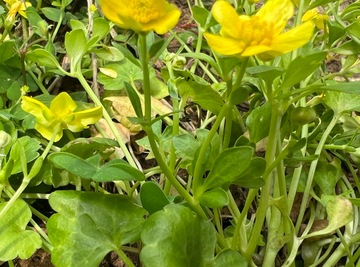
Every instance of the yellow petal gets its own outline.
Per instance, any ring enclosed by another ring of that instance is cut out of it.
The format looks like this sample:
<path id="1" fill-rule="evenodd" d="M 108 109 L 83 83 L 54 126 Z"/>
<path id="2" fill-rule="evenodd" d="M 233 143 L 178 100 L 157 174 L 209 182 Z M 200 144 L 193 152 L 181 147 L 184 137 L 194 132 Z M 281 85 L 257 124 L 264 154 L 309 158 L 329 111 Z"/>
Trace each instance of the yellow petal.
<path id="1" fill-rule="evenodd" d="M 68 127 L 71 131 L 76 132 L 80 131 L 87 127 L 87 125 L 96 123 L 102 116 L 103 111 L 101 107 L 97 107 L 95 108 L 86 110 L 78 112 L 73 113 L 74 117 L 75 118 L 71 121 L 72 122 L 67 124 Z"/>
<path id="2" fill-rule="evenodd" d="M 313 34 L 314 25 L 312 21 L 308 21 L 299 26 L 294 28 L 289 31 L 274 38 L 271 45 L 272 49 L 272 50 L 282 52 L 282 54 L 287 53 L 296 49 L 302 46 L 308 42 L 311 38 Z"/>
<path id="3" fill-rule="evenodd" d="M 204 33 L 204 35 L 210 47 L 216 52 L 223 55 L 235 55 L 241 53 L 244 49 L 245 45 L 240 40 L 229 38 L 223 37 L 216 35 L 208 33 Z"/>
<path id="4" fill-rule="evenodd" d="M 212 14 L 217 22 L 222 26 L 222 31 L 225 31 L 227 35 L 231 36 L 235 38 L 239 38 L 241 37 L 242 29 L 241 21 L 239 18 L 239 16 L 234 8 L 226 1 L 216 1 L 212 8 Z"/>
<path id="5" fill-rule="evenodd" d="M 77 105 L 76 104 L 72 99 L 66 92 L 63 92 L 54 98 L 50 105 L 50 110 L 58 116 L 60 117 L 60 118 L 68 115 L 77 108 Z"/>
<path id="6" fill-rule="evenodd" d="M 316 9 L 314 9 L 316 8 L 312 9 L 306 12 L 302 17 L 302 21 L 306 21 L 311 19 L 318 15 L 318 13 Z"/>
<path id="7" fill-rule="evenodd" d="M 37 124 L 35 127 L 35 128 L 42 136 L 48 140 L 51 140 L 52 137 L 56 127 L 56 125 L 57 124 L 46 127 L 40 124 Z M 63 130 L 61 127 L 55 138 L 54 142 L 56 142 L 60 140 L 63 134 Z"/>
<path id="8" fill-rule="evenodd" d="M 157 19 L 143 25 L 142 31 L 146 32 L 152 30 L 153 30 L 159 34 L 164 34 L 171 29 L 177 24 L 181 14 L 181 12 L 172 5 L 167 3 L 167 6 L 169 6 L 169 8 L 167 8 L 167 12 L 164 16 L 160 17 Z"/>
<path id="9" fill-rule="evenodd" d="M 120 10 L 126 10 L 126 3 L 122 0 L 102 0 L 100 1 L 102 10 L 105 16 L 110 20 L 114 22 L 119 24 L 123 24 L 123 23 L 119 17 L 117 11 Z"/>
<path id="10" fill-rule="evenodd" d="M 260 54 L 261 53 L 263 53 L 272 50 L 272 48 L 267 46 L 257 45 L 259 46 L 248 46 L 241 55 L 243 57 L 247 57 Z"/>
<path id="11" fill-rule="evenodd" d="M 41 102 L 33 98 L 25 96 L 23 96 L 22 99 L 21 103 L 21 107 L 24 111 L 33 115 L 37 118 L 37 122 L 46 125 L 48 125 L 52 122 L 47 121 L 43 114 L 44 109 L 45 110 L 49 113 L 51 113 L 51 111 Z"/>
<path id="12" fill-rule="evenodd" d="M 255 17 L 259 17 L 260 21 L 264 21 L 273 23 L 274 27 L 275 33 L 280 33 L 283 29 L 286 24 L 287 23 L 283 24 L 292 17 L 294 13 L 294 5 L 292 1 L 290 0 L 269 0 L 257 13 Z"/>

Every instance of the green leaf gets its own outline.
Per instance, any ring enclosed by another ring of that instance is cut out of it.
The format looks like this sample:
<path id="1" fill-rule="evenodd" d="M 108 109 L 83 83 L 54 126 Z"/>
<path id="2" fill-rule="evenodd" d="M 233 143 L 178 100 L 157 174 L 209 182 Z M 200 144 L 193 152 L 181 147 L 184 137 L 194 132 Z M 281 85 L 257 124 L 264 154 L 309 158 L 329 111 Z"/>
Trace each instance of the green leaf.
<path id="1" fill-rule="evenodd" d="M 70 19 L 70 25 L 72 30 L 80 29 L 84 31 L 84 33 L 87 33 L 87 30 L 85 25 L 81 21 L 72 19 L 71 21 Z"/>
<path id="2" fill-rule="evenodd" d="M 75 140 L 68 143 L 62 147 L 61 152 L 66 152 L 77 156 L 83 159 L 86 159 L 94 154 L 99 153 L 103 159 L 107 159 L 114 151 L 113 147 L 117 147 L 118 143 L 114 140 L 107 138 L 90 137 L 92 138 L 78 138 Z"/>
<path id="3" fill-rule="evenodd" d="M 19 145 L 23 147 L 25 151 L 27 164 L 28 163 L 36 159 L 39 155 L 39 153 L 37 152 L 40 148 L 40 142 L 35 139 L 28 136 L 24 136 L 24 137 L 19 138 L 17 142 L 13 145 L 11 149 L 10 156 L 14 161 L 14 165 L 13 167 L 12 174 L 14 174 L 18 173 L 22 171 L 22 167 L 20 159 L 20 156 Z"/>
<path id="4" fill-rule="evenodd" d="M 13 40 L 9 40 L 7 41 L 6 41 L 1 44 L 0 45 L 0 64 L 4 64 L 5 61 L 11 58 L 15 55 L 14 47 L 15 45 L 15 41 Z"/>
<path id="5" fill-rule="evenodd" d="M 301 238 L 304 239 L 311 237 L 327 235 L 340 228 L 353 220 L 353 207 L 351 202 L 347 199 L 341 196 L 330 196 L 334 199 L 327 202 L 326 209 L 329 219 L 329 223 L 327 227 L 322 230 L 316 231 L 305 236 Z"/>
<path id="6" fill-rule="evenodd" d="M 270 127 L 271 115 L 271 107 L 268 101 L 265 104 L 261 106 L 254 109 L 247 118 L 246 120 L 246 124 L 248 128 L 250 137 L 250 140 L 256 143 L 264 138 L 268 136 L 269 131 Z"/>
<path id="7" fill-rule="evenodd" d="M 11 85 L 8 89 L 6 94 L 7 96 L 10 100 L 17 101 L 21 96 L 21 92 L 19 83 L 15 81 Z"/>
<path id="8" fill-rule="evenodd" d="M 67 170 L 73 174 L 77 175 L 83 178 L 91 179 L 95 174 L 97 172 L 97 168 L 96 168 L 91 164 L 82 159 L 81 158 L 69 153 L 63 152 L 56 152 L 49 155 L 48 159 L 58 168 L 66 169 Z"/>
<path id="9" fill-rule="evenodd" d="M 102 168 L 95 173 L 92 178 L 95 181 L 102 182 L 106 182 L 122 180 L 130 181 L 134 180 L 141 181 L 145 180 L 145 175 L 140 171 L 126 163 L 115 164 L 111 162 L 105 164 Z"/>
<path id="10" fill-rule="evenodd" d="M 201 204 L 207 207 L 212 208 L 221 208 L 229 204 L 229 201 L 227 193 L 221 188 L 217 188 L 212 190 L 211 190 L 204 193 L 200 195 L 199 200 Z"/>
<path id="11" fill-rule="evenodd" d="M 140 193 L 140 197 L 143 208 L 147 210 L 148 211 L 150 215 L 154 213 L 163 209 L 166 205 L 170 204 L 170 202 L 160 187 L 154 182 L 145 182 L 141 187 Z"/>
<path id="12" fill-rule="evenodd" d="M 265 180 L 261 178 L 266 169 L 266 160 L 263 158 L 257 157 L 253 157 L 246 171 L 234 180 L 231 181 L 232 184 L 236 184 L 246 188 L 259 188 L 265 184 Z"/>
<path id="13" fill-rule="evenodd" d="M 243 146 L 241 147 L 236 147 L 230 148 L 223 150 L 220 154 L 216 159 L 214 164 L 210 172 L 203 185 L 203 190 L 206 191 L 210 189 L 214 189 L 222 186 L 223 185 L 240 176 L 249 166 L 255 150 L 251 147 Z"/>
<path id="14" fill-rule="evenodd" d="M 206 9 L 202 7 L 198 6 L 195 5 L 192 9 L 193 16 L 196 21 L 200 24 L 202 28 L 205 28 L 206 23 L 209 15 L 209 11 Z"/>
<path id="15" fill-rule="evenodd" d="M 76 65 L 80 63 L 86 51 L 87 41 L 85 34 L 82 29 L 76 29 L 66 33 L 65 38 L 65 44 L 66 50 L 71 61 L 71 72 L 77 71 L 76 70 Z"/>
<path id="16" fill-rule="evenodd" d="M 264 80 L 267 84 L 272 84 L 273 80 L 277 77 L 281 75 L 282 75 L 285 70 L 283 68 L 271 66 L 263 65 L 261 66 L 250 67 L 246 69 L 246 72 L 251 75 L 255 75 L 259 77 Z"/>
<path id="17" fill-rule="evenodd" d="M 328 45 L 330 46 L 336 41 L 345 35 L 345 29 L 339 24 L 335 21 L 329 21 L 328 25 L 329 29 L 329 41 Z"/>
<path id="18" fill-rule="evenodd" d="M 47 18 L 52 21 L 58 22 L 60 20 L 61 16 L 61 15 L 63 11 L 60 9 L 49 7 L 45 7 L 41 9 L 41 10 L 45 16 Z"/>
<path id="19" fill-rule="evenodd" d="M 344 43 L 338 47 L 335 48 L 330 51 L 337 54 L 345 55 L 348 55 L 359 54 L 359 44 L 353 40 L 347 41 L 349 42 Z"/>
<path id="20" fill-rule="evenodd" d="M 219 75 L 221 74 L 219 67 L 216 62 L 211 56 L 201 53 L 183 53 L 182 56 L 187 57 L 198 59 L 202 60 L 210 64 Z M 196 7 L 198 6 L 193 6 Z"/>
<path id="21" fill-rule="evenodd" d="M 20 200 L 16 200 L 11 207 L 11 210 L 7 211 L 0 221 L 0 261 L 7 261 L 12 260 L 18 257 L 22 259 L 26 259 L 30 258 L 35 251 L 41 247 L 42 243 L 40 236 L 34 231 L 25 229 L 31 218 L 32 214 L 30 209 L 24 201 Z M 5 203 L 0 203 L 0 211 L 4 208 L 7 202 L 3 202 Z"/>
<path id="22" fill-rule="evenodd" d="M 94 52 L 98 57 L 107 61 L 120 61 L 124 59 L 124 55 L 117 49 L 113 47 L 104 47 L 102 48 L 94 51 Z"/>
<path id="23" fill-rule="evenodd" d="M 360 82 L 353 81 L 355 82 L 344 82 L 332 83 L 332 84 L 319 88 L 322 90 L 327 90 L 336 91 L 344 93 L 360 95 Z"/>
<path id="24" fill-rule="evenodd" d="M 281 89 L 282 88 L 290 87 L 298 83 L 306 78 L 316 70 L 322 64 L 323 58 L 324 60 L 328 52 L 320 52 L 318 53 L 311 54 L 304 56 L 299 56 L 294 59 L 290 64 L 285 74 L 284 80 L 281 85 Z"/>
<path id="25" fill-rule="evenodd" d="M 134 88 L 128 83 L 126 82 L 124 82 L 125 88 L 128 96 L 134 109 L 136 114 L 138 118 L 142 119 L 143 117 L 142 109 L 140 99 Z"/>
<path id="26" fill-rule="evenodd" d="M 164 207 L 164 211 L 159 211 L 151 215 L 146 222 L 141 235 L 141 239 L 144 245 L 140 255 L 140 259 L 146 267 L 159 267 L 159 265 L 169 267 L 200 267 L 211 266 L 212 264 L 216 240 L 216 235 L 215 230 L 210 221 L 201 219 L 188 208 L 180 205 L 171 204 Z"/>
<path id="27" fill-rule="evenodd" d="M 144 221 L 145 210 L 135 204 L 132 198 L 122 195 L 106 195 L 98 193 L 71 191 L 56 191 L 50 195 L 49 202 L 51 206 L 58 214 L 52 215 L 47 224 L 47 229 L 51 243 L 54 247 L 52 254 L 52 263 L 58 267 L 76 267 L 80 266 L 93 267 L 98 267 L 108 252 L 115 250 L 120 250 L 122 245 L 137 241 L 139 240 Z"/>
<path id="28" fill-rule="evenodd" d="M 114 70 L 117 74 L 117 78 L 112 78 L 107 76 L 102 73 L 99 73 L 98 82 L 104 85 L 105 90 L 120 90 L 124 88 L 124 82 L 127 82 L 131 84 L 132 82 L 143 79 L 142 78 L 142 73 L 141 68 L 138 67 L 138 66 L 127 60 L 123 60 L 122 62 L 114 64 L 108 64 L 103 67 Z"/>
<path id="29" fill-rule="evenodd" d="M 109 32 L 110 31 L 110 27 L 108 21 L 101 17 L 97 17 L 99 18 L 95 18 L 93 22 L 92 37 L 98 37 L 98 40 L 102 40 Z"/>
<path id="30" fill-rule="evenodd" d="M 160 39 L 160 40 L 156 42 L 151 45 L 149 50 L 148 55 L 149 58 L 153 58 L 157 53 L 163 46 L 166 41 L 165 39 Z"/>
<path id="31" fill-rule="evenodd" d="M 241 254 L 236 251 L 229 249 L 224 249 L 216 256 L 215 261 L 215 266 L 213 267 L 246 267 L 248 266 L 247 262 L 243 257 Z"/>
<path id="32" fill-rule="evenodd" d="M 26 59 L 37 63 L 41 66 L 43 66 L 61 69 L 61 67 L 58 61 L 57 60 L 51 53 L 44 49 L 36 49 L 26 54 Z"/>
<path id="33" fill-rule="evenodd" d="M 177 82 L 176 86 L 177 86 L 180 94 L 184 100 L 184 104 L 188 98 L 191 98 L 193 102 L 199 104 L 204 110 L 209 110 L 215 114 L 219 114 L 221 108 L 224 102 L 218 92 L 212 89 L 210 85 L 201 84 L 194 81 L 187 81 L 182 79 Z"/>
<path id="34" fill-rule="evenodd" d="M 342 112 L 355 111 L 360 111 L 360 96 L 357 95 L 338 92 L 328 91 L 325 95 L 324 100 L 325 104 L 331 108 L 336 114 L 341 114 Z"/>
<path id="35" fill-rule="evenodd" d="M 124 46 L 119 44 L 115 42 L 112 42 L 112 45 L 116 48 L 122 53 L 123 53 L 126 58 L 127 59 L 136 66 L 141 69 L 142 66 L 141 65 L 138 59 L 136 59 L 132 53 L 125 47 Z M 120 36 L 119 34 L 118 36 Z"/>

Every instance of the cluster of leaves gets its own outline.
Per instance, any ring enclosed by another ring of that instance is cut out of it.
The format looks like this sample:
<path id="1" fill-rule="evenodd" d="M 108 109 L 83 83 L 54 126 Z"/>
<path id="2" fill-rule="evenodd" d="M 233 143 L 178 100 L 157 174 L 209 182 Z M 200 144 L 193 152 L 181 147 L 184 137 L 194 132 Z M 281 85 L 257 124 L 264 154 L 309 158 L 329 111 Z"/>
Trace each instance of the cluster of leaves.
<path id="1" fill-rule="evenodd" d="M 11 6 L 19 0 L 8 1 L 0 3 L 0 185 L 0 261 L 12 262 L 15 258 L 28 259 L 39 247 L 50 253 L 54 266 L 98 266 L 109 251 L 115 251 L 127 266 L 135 266 L 125 252 L 138 254 L 143 266 L 253 266 L 274 266 L 279 254 L 282 266 L 333 266 L 342 260 L 352 267 L 360 258 L 359 241 L 360 182 L 357 171 L 360 166 L 359 119 L 355 114 L 360 111 L 360 83 L 348 81 L 359 73 L 360 1 L 355 1 L 341 10 L 340 1 L 317 0 L 300 2 L 301 11 L 322 7 L 324 13 L 332 16 L 305 46 L 265 63 L 255 56 L 245 60 L 237 57 L 226 57 L 212 52 L 202 35 L 204 31 L 219 32 L 220 28 L 204 1 L 197 1 L 191 10 L 197 31 L 171 32 L 169 39 L 151 32 L 144 37 L 121 29 L 102 16 L 98 4 L 78 7 L 70 0 L 47 1 L 33 0 L 23 9 L 25 16 L 16 15 L 15 25 L 9 24 Z M 21 96 L 31 95 L 49 107 L 54 97 L 48 93 L 57 89 L 65 77 L 73 78 L 85 91 L 66 88 L 80 111 L 94 106 L 88 99 L 104 109 L 104 118 L 89 130 L 74 134 L 67 130 L 61 140 L 53 145 L 35 130 L 37 118 L 21 110 Z M 147 159 L 155 158 L 159 165 L 143 170 L 132 153 L 132 146 L 148 152 Z M 47 200 L 55 213 L 49 218 L 34 208 L 34 201 Z M 233 1 L 239 12 L 251 14 L 257 11 L 252 1 Z M 234 191 L 241 186 L 248 191 L 246 203 L 237 206 Z M 153 120 L 149 121 L 143 115 L 149 104 L 145 90 L 149 86 Z M 189 110 L 198 114 L 198 129 L 186 121 Z M 175 38 L 181 45 L 174 54 L 168 52 L 169 43 Z M 330 74 L 326 66 L 332 62 L 340 62 L 340 69 Z M 255 216 L 248 211 L 253 201 L 260 203 Z M 46 222 L 46 231 L 40 228 L 33 215 Z M 178 175 L 180 169 L 186 170 L 186 181 Z M 173 109 L 164 104 L 164 97 L 172 102 Z M 247 102 L 246 111 L 240 112 L 240 104 Z M 148 134 L 142 138 L 135 134 L 144 130 Z M 113 186 L 119 194 L 110 194 L 109 186 Z M 187 58 L 194 58 L 192 67 L 186 64 Z M 98 84 L 105 90 L 100 96 Z M 155 61 L 161 70 L 153 68 Z M 195 41 L 188 44 L 189 36 Z M 144 39 L 146 49 L 141 49 Z"/>

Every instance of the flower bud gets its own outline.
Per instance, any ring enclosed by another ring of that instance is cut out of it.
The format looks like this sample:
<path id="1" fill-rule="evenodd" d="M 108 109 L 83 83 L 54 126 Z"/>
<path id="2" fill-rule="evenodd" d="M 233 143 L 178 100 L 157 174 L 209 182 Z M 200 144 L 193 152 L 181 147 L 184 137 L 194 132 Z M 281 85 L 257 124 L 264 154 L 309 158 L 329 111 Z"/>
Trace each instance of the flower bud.
<path id="1" fill-rule="evenodd" d="M 0 149 L 3 148 L 8 145 L 11 141 L 11 136 L 7 133 L 6 132 L 1 130 L 0 133 Z"/>
<path id="2" fill-rule="evenodd" d="M 182 68 L 186 63 L 186 58 L 182 56 L 176 55 L 175 56 L 172 63 L 175 68 Z"/>

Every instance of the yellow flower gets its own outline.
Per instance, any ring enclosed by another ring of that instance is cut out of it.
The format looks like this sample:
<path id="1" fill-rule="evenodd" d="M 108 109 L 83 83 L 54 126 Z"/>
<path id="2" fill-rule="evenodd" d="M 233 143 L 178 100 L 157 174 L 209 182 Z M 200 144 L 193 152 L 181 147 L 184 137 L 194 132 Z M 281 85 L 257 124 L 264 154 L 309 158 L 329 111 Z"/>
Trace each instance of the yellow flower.
<path id="1" fill-rule="evenodd" d="M 181 12 L 174 6 L 163 0 L 101 0 L 101 5 L 103 12 L 108 19 L 118 24 L 122 29 L 131 29 L 138 33 L 147 32 L 153 30 L 159 34 L 163 34 L 174 27 L 177 23 L 181 14 Z"/>
<path id="2" fill-rule="evenodd" d="M 3 0 L 10 5 L 9 12 L 9 17 L 15 19 L 16 14 L 17 12 L 24 17 L 27 18 L 26 13 L 25 14 L 26 7 L 31 6 L 31 3 L 29 2 L 25 2 L 26 6 L 25 6 L 23 2 L 18 0 Z"/>
<path id="3" fill-rule="evenodd" d="M 324 22 L 330 19 L 329 18 L 327 15 L 323 15 L 319 8 L 315 8 L 308 11 L 303 15 L 302 20 L 303 21 L 314 20 L 316 27 L 322 30 L 324 30 Z"/>
<path id="4" fill-rule="evenodd" d="M 76 103 L 72 99 L 67 93 L 63 92 L 56 97 L 52 101 L 49 108 L 39 101 L 33 98 L 24 96 L 22 98 L 21 106 L 23 110 L 35 116 L 37 121 L 35 128 L 44 138 L 50 140 L 57 126 L 60 125 L 60 131 L 58 132 L 54 141 L 60 140 L 63 134 L 63 129 L 68 129 L 74 132 L 79 132 L 86 128 L 88 128 L 87 125 L 97 122 L 102 116 L 102 107 L 98 107 L 77 112 L 73 112 L 77 107 Z"/>
<path id="5" fill-rule="evenodd" d="M 222 27 L 220 34 L 221 36 L 208 33 L 204 33 L 210 47 L 219 54 L 226 55 L 234 55 L 240 57 L 247 57 L 256 55 L 262 60 L 270 60 L 276 57 L 301 47 L 309 41 L 313 34 L 314 23 L 309 21 L 284 33 L 282 33 L 289 19 L 293 16 L 294 10 L 294 5 L 291 0 L 269 0 L 257 13 L 254 17 L 243 15 L 238 15 L 233 7 L 227 1 L 217 1 L 212 8 L 212 14 Z"/>

